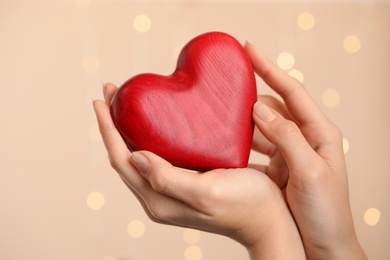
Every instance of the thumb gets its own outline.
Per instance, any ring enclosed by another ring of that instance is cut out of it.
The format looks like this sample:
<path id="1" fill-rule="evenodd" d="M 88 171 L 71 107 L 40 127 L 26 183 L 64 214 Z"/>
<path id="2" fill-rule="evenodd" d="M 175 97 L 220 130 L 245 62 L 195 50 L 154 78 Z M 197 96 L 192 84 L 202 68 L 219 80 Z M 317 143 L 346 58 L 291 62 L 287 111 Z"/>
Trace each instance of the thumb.
<path id="1" fill-rule="evenodd" d="M 205 193 L 204 188 L 208 185 L 205 176 L 199 172 L 190 171 L 177 167 L 175 167 L 167 161 L 152 152 L 144 151 L 132 152 L 131 161 L 138 171 L 151 185 L 154 190 L 159 193 L 183 202 L 191 207 L 195 209 L 199 209 L 199 200 L 205 197 Z"/>
<path id="2" fill-rule="evenodd" d="M 266 138 L 278 148 L 286 162 L 291 174 L 298 172 L 303 173 L 308 172 L 307 169 L 310 169 L 316 165 L 320 159 L 319 155 L 312 148 L 303 135 L 295 122 L 286 119 L 273 109 L 264 103 L 258 102 L 253 106 L 253 118 L 257 126 Z"/>

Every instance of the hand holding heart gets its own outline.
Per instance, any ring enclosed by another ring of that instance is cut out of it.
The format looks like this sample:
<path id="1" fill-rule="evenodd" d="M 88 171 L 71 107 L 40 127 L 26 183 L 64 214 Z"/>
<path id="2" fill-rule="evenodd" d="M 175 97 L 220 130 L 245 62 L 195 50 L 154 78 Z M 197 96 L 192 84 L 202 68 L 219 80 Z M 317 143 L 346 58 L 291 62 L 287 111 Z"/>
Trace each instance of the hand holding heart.
<path id="1" fill-rule="evenodd" d="M 98 100 L 94 102 L 95 109 L 101 133 L 109 155 L 110 163 L 140 202 L 149 218 L 156 222 L 171 225 L 194 228 L 228 236 L 244 245 L 248 250 L 253 259 L 269 259 L 278 251 L 282 260 L 295 255 L 297 260 L 302 258 L 304 254 L 302 245 L 297 228 L 292 217 L 287 208 L 281 190 L 263 173 L 250 168 L 240 169 L 218 169 L 203 173 L 190 171 L 175 167 L 160 157 L 148 151 L 130 152 L 111 119 L 109 105 L 118 88 L 108 83 L 105 87 L 105 102 Z M 265 237 L 276 242 L 262 245 L 261 241 Z"/>
<path id="2" fill-rule="evenodd" d="M 245 49 L 258 75 L 283 98 L 285 104 L 269 96 L 261 96 L 253 109 L 253 117 L 257 127 L 252 146 L 257 151 L 269 156 L 270 160 L 268 165 L 253 165 L 249 168 L 235 169 L 216 169 L 203 174 L 199 172 L 193 172 L 176 167 L 153 153 L 146 151 L 130 152 L 113 122 L 110 113 L 110 103 L 118 88 L 108 83 L 105 88 L 105 102 L 98 100 L 94 101 L 94 106 L 102 136 L 108 152 L 111 164 L 137 198 L 150 218 L 159 223 L 195 228 L 228 236 L 243 244 L 248 250 L 252 259 L 305 259 L 305 254 L 308 259 L 366 259 L 355 234 L 349 203 L 347 178 L 342 147 L 342 134 L 324 115 L 300 83 L 279 69 L 250 44 L 246 44 Z"/>

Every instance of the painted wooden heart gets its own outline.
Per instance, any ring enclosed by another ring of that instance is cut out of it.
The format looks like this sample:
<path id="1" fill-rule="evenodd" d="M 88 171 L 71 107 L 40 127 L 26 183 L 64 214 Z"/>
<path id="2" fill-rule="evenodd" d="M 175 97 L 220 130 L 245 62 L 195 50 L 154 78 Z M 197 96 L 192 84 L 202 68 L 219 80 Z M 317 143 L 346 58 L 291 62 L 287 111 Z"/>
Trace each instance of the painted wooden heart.
<path id="1" fill-rule="evenodd" d="M 242 45 L 234 38 L 227 34 L 219 32 L 210 32 L 196 37 L 184 46 L 179 56 L 176 69 L 173 74 L 166 76 L 147 73 L 134 76 L 122 85 L 114 97 L 111 104 L 111 114 L 117 128 L 131 150 L 148 150 L 160 156 L 176 166 L 202 171 L 220 168 L 239 168 L 247 166 L 250 152 L 253 134 L 252 108 L 257 99 L 256 82 L 252 65 Z"/>

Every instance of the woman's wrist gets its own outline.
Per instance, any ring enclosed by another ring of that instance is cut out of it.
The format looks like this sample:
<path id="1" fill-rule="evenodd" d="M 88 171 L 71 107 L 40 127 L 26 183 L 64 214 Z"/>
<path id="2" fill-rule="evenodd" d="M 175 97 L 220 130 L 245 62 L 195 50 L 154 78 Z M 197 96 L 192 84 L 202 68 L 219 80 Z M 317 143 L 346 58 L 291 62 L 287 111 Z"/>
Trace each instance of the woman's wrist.
<path id="1" fill-rule="evenodd" d="M 285 202 L 281 193 L 279 190 L 277 195 L 273 197 L 273 204 L 267 212 L 269 216 L 259 216 L 258 222 L 259 230 L 261 231 L 256 231 L 256 224 L 252 225 L 252 234 L 248 233 L 247 237 L 252 238 L 252 240 L 248 239 L 249 243 L 244 244 L 249 254 L 251 260 L 268 259 L 305 259 L 305 254 L 303 244 L 297 227 L 293 217 L 290 212 L 288 207 Z M 263 221 L 269 221 L 266 223 Z"/>
<path id="2" fill-rule="evenodd" d="M 279 218 L 275 218 L 275 224 L 263 238 L 259 241 L 247 248 L 249 255 L 251 260 L 270 259 L 305 259 L 305 254 L 304 249 L 298 229 L 297 229 L 293 219 L 292 218 L 288 220 L 287 219 L 280 221 Z"/>
<path id="3" fill-rule="evenodd" d="M 324 259 L 350 259 L 363 260 L 367 260 L 367 257 L 357 238 L 355 233 L 348 238 L 343 238 L 342 241 L 335 239 L 329 244 L 320 246 L 310 245 L 305 245 L 305 249 L 308 260 L 313 259 L 319 260 Z"/>

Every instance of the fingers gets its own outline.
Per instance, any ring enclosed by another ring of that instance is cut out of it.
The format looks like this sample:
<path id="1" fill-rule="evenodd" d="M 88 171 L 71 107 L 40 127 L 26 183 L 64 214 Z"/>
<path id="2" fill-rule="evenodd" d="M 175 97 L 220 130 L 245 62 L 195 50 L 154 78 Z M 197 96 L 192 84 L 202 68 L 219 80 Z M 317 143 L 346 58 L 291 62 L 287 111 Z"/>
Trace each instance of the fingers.
<path id="1" fill-rule="evenodd" d="M 304 88 L 302 84 L 292 77 L 290 76 L 266 58 L 253 44 L 246 43 L 245 48 L 251 60 L 255 70 L 258 75 L 274 90 L 282 97 L 287 107 L 294 118 L 299 125 L 314 125 L 323 124 L 324 121 L 328 121 L 323 113 Z"/>
<path id="2" fill-rule="evenodd" d="M 202 211 L 201 198 L 205 197 L 207 191 L 205 191 L 206 187 L 202 177 L 204 177 L 202 173 L 187 170 L 172 166 L 171 164 L 154 154 L 146 151 L 139 152 L 133 152 L 132 157 L 132 161 L 142 175 L 148 180 L 155 191 L 173 198 L 180 200 L 194 209 Z"/>
<path id="3" fill-rule="evenodd" d="M 140 176 L 138 172 L 134 172 L 130 173 L 124 173 L 121 177 L 125 184 L 132 192 L 138 200 L 149 218 L 153 221 L 157 223 L 186 227 L 199 228 L 198 223 L 199 219 L 201 219 L 202 214 L 180 201 L 172 198 L 160 193 L 156 192 L 146 180 Z M 135 185 L 133 178 L 135 176 L 141 177 L 143 181 L 143 185 Z"/>
<path id="4" fill-rule="evenodd" d="M 200 218 L 201 214 L 182 202 L 167 196 L 156 191 L 145 178 L 140 175 L 130 161 L 131 154 L 121 136 L 117 130 L 111 118 L 109 105 L 117 89 L 114 84 L 107 84 L 104 89 L 105 102 L 101 100 L 95 100 L 93 104 L 98 122 L 100 131 L 105 145 L 108 152 L 111 165 L 119 174 L 124 182 L 137 198 L 140 202 L 146 213 L 153 221 L 160 223 L 194 227 L 195 220 Z M 160 164 L 163 166 L 165 165 L 161 163 L 153 166 L 158 168 Z"/>
<path id="5" fill-rule="evenodd" d="M 342 156 L 342 135 L 339 129 L 329 120 L 304 88 L 302 84 L 290 76 L 267 59 L 254 45 L 247 43 L 245 48 L 252 62 L 254 68 L 257 74 L 274 90 L 282 97 L 290 114 L 295 122 L 299 127 L 302 133 L 311 146 L 324 157 L 331 157 L 333 158 Z"/>
<path id="6" fill-rule="evenodd" d="M 268 167 L 269 166 L 256 164 L 250 163 L 248 164 L 248 168 L 254 169 L 263 173 L 265 173 L 267 170 Z"/>
<path id="7" fill-rule="evenodd" d="M 277 147 L 266 138 L 264 136 L 258 129 L 259 128 L 255 128 L 252 145 L 252 149 L 258 152 L 266 155 L 270 157 L 274 154 Z M 266 104 L 274 109 L 284 117 L 287 119 L 292 119 L 291 115 L 290 115 L 285 106 L 282 102 L 278 100 L 274 97 L 267 95 L 259 95 L 258 97 L 258 101 L 259 101 Z"/>
<path id="8" fill-rule="evenodd" d="M 105 83 L 107 84 L 103 84 L 103 92 L 106 103 L 109 105 L 111 104 L 111 101 L 113 97 L 118 90 L 118 89 L 114 84 L 110 83 Z"/>
<path id="9" fill-rule="evenodd" d="M 108 104 L 100 100 L 94 100 L 93 104 L 99 127 L 99 129 L 109 156 L 110 162 L 113 168 L 118 171 L 122 170 L 118 168 L 125 162 L 128 161 L 130 156 L 130 152 L 127 147 L 120 134 L 117 130 L 111 118 L 110 109 Z"/>
<path id="10" fill-rule="evenodd" d="M 254 107 L 253 111 L 254 111 L 253 117 L 257 126 L 267 139 L 278 147 L 279 150 L 282 154 L 290 171 L 291 172 L 307 172 L 307 169 L 312 169 L 313 165 L 321 159 L 307 141 L 296 124 L 292 121 L 286 119 L 273 109 L 263 103 L 257 102 Z"/>
<path id="11" fill-rule="evenodd" d="M 141 188 L 139 187 L 145 187 L 147 183 L 137 172 L 135 168 L 131 165 L 130 160 L 131 152 L 128 150 L 126 145 L 121 136 L 117 130 L 111 118 L 109 106 L 108 102 L 100 100 L 95 100 L 93 104 L 97 119 L 99 127 L 105 146 L 107 150 L 111 166 L 118 172 L 122 179 L 124 179 L 123 175 L 130 176 L 132 178 L 127 178 L 125 182 L 134 194 Z M 113 94 L 114 87 L 110 86 L 104 94 L 105 94 L 106 101 L 108 101 L 112 98 Z M 135 196 L 140 200 L 139 194 L 138 196 Z M 146 204 L 140 203 L 144 206 Z"/>
<path id="12" fill-rule="evenodd" d="M 318 115 L 322 115 L 322 113 L 303 87 L 302 84 L 290 76 L 266 58 L 254 45 L 247 43 L 245 46 L 247 52 L 251 60 L 257 74 L 274 90 L 282 97 L 293 116 L 295 117 L 299 124 L 312 123 L 313 121 L 317 121 Z"/>
<path id="13" fill-rule="evenodd" d="M 285 118 L 291 120 L 293 120 L 293 118 L 287 109 L 284 103 L 276 98 L 272 96 L 268 95 L 258 95 L 258 99 L 257 100 L 271 107 L 275 110 Z"/>

